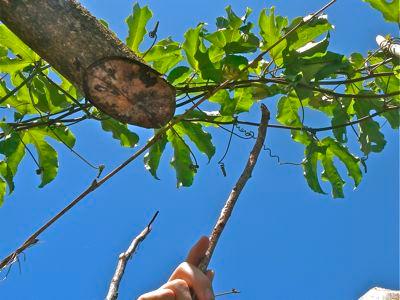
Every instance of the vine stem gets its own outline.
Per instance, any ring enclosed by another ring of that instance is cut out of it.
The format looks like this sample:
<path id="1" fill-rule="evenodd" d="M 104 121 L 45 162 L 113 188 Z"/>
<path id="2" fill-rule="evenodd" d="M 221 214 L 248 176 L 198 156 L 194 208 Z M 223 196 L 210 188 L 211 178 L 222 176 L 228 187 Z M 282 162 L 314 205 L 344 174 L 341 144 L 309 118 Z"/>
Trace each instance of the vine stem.
<path id="1" fill-rule="evenodd" d="M 204 257 L 198 267 L 205 273 L 210 261 L 219 239 L 234 209 L 234 207 L 243 189 L 250 178 L 264 144 L 267 130 L 267 126 L 270 119 L 270 113 L 267 107 L 262 103 L 261 108 L 262 115 L 260 125 L 258 129 L 258 135 L 254 146 L 250 154 L 244 170 L 231 191 L 216 223 L 211 234 L 209 247 Z"/>
<path id="2" fill-rule="evenodd" d="M 152 225 L 159 213 L 158 210 L 153 216 L 147 226 L 143 229 L 141 233 L 134 238 L 131 243 L 127 250 L 119 255 L 117 266 L 114 274 L 112 278 L 106 298 L 106 300 L 115 300 L 118 298 L 118 294 L 119 286 L 125 270 L 127 264 L 129 260 L 135 252 L 139 246 L 144 240 L 151 231 L 152 229 Z"/>

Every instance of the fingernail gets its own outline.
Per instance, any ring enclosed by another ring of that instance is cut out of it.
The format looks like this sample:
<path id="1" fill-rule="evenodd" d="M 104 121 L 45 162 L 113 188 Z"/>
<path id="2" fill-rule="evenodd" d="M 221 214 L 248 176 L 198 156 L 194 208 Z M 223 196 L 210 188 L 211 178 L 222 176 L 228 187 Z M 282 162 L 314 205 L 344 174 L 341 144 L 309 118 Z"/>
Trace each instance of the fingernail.
<path id="1" fill-rule="evenodd" d="M 213 300 L 215 299 L 213 291 L 211 289 L 207 289 L 205 292 L 205 298 L 208 300 Z"/>

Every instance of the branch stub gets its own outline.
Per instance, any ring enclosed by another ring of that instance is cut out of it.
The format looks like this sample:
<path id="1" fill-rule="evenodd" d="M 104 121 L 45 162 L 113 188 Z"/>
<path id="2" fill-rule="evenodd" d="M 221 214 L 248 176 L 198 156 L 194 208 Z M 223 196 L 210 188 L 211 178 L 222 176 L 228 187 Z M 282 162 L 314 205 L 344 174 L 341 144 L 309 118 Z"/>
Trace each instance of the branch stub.
<path id="1" fill-rule="evenodd" d="M 127 58 L 121 57 L 107 57 L 95 62 L 87 68 L 84 80 L 84 91 L 87 99 L 100 110 L 118 120 L 122 122 L 148 128 L 159 128 L 166 124 L 173 117 L 175 110 L 175 90 L 163 78 L 148 66 Z"/>

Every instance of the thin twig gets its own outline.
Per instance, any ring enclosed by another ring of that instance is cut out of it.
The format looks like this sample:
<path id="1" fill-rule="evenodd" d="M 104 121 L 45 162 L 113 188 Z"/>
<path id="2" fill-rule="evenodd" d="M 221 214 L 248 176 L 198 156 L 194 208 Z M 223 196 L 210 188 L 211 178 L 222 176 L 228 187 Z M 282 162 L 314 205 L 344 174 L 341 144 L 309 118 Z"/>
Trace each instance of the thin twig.
<path id="1" fill-rule="evenodd" d="M 242 191 L 252 174 L 252 172 L 257 161 L 259 154 L 263 147 L 265 140 L 267 130 L 267 126 L 270 118 L 270 113 L 266 106 L 262 104 L 261 107 L 262 116 L 258 132 L 257 139 L 248 159 L 247 163 L 241 175 L 232 190 L 222 210 L 219 218 L 214 228 L 210 237 L 210 244 L 205 256 L 199 264 L 199 268 L 204 272 L 206 271 L 218 241 L 233 211 L 235 205 Z"/>
<path id="2" fill-rule="evenodd" d="M 107 292 L 106 300 L 116 300 L 118 297 L 118 291 L 121 280 L 124 274 L 125 269 L 128 261 L 136 251 L 138 247 L 151 231 L 152 229 L 152 225 L 160 211 L 157 211 L 152 218 L 146 227 L 142 231 L 142 232 L 133 239 L 130 245 L 127 250 L 119 255 L 117 266 L 109 287 L 108 294 Z"/>

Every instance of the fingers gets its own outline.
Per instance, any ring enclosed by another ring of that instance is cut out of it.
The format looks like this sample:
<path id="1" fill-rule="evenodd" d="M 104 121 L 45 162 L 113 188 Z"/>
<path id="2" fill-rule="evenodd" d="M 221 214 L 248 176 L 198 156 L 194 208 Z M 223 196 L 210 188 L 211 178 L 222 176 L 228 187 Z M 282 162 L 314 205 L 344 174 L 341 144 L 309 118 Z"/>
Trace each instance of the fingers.
<path id="1" fill-rule="evenodd" d="M 145 294 L 139 297 L 138 300 L 177 300 L 179 299 L 175 297 L 175 294 L 173 290 L 171 289 L 165 288 L 167 289 L 161 289 L 160 287 L 160 289 Z"/>
<path id="2" fill-rule="evenodd" d="M 171 276 L 170 281 L 177 279 L 181 279 L 186 282 L 189 287 L 193 290 L 196 295 L 198 300 L 214 300 L 214 295 L 212 290 L 211 283 L 209 277 L 196 267 L 191 264 L 187 262 L 183 262 L 185 263 L 181 263 Z"/>
<path id="3" fill-rule="evenodd" d="M 176 300 L 192 300 L 192 299 L 189 286 L 187 282 L 182 279 L 175 279 L 170 281 L 163 285 L 160 289 L 167 289 L 173 291 L 175 298 L 172 299 Z"/>
<path id="4" fill-rule="evenodd" d="M 190 250 L 186 260 L 189 264 L 196 266 L 198 266 L 201 260 L 204 256 L 207 250 L 209 245 L 209 241 L 208 237 L 204 236 L 202 236 L 197 242 Z"/>

